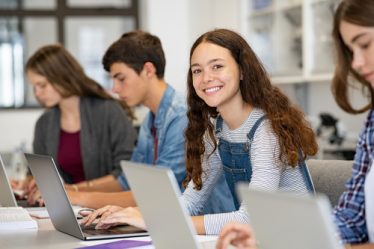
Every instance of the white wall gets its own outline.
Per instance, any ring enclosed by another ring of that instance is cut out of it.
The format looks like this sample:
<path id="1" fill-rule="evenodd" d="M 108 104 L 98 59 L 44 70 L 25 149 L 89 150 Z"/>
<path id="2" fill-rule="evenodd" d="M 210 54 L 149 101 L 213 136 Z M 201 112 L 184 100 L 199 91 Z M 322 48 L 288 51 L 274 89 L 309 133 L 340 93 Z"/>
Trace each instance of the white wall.
<path id="1" fill-rule="evenodd" d="M 34 125 L 37 119 L 41 114 L 43 110 L 41 109 L 32 109 L 34 110 L 0 111 L 0 152 L 11 152 L 23 142 L 26 143 L 26 149 L 31 152 L 34 127 Z"/>
<path id="2" fill-rule="evenodd" d="M 332 94 L 330 84 L 329 82 L 316 82 L 310 84 L 309 91 L 309 115 L 317 116 L 320 112 L 326 112 L 330 113 L 335 117 L 342 121 L 342 122 L 347 129 L 350 138 L 357 138 L 360 130 L 363 128 L 363 123 L 367 115 L 367 113 L 356 115 L 349 114 L 340 109 L 336 103 Z M 367 103 L 360 92 L 356 92 L 356 94 L 352 95 L 352 102 L 354 107 L 362 107 Z"/>
<path id="3" fill-rule="evenodd" d="M 141 9 L 141 28 L 159 37 L 162 43 L 166 58 L 165 80 L 179 91 L 184 92 L 186 91 L 186 79 L 188 64 L 189 32 L 189 24 L 188 7 L 188 0 L 180 0 L 176 1 L 172 0 L 143 0 L 140 5 Z"/>
<path id="4" fill-rule="evenodd" d="M 195 39 L 203 33 L 214 28 L 230 28 L 238 31 L 239 23 L 239 0 L 233 0 L 229 1 L 225 0 L 156 0 L 142 0 L 140 5 L 141 13 L 141 28 L 157 36 L 161 39 L 166 56 L 166 67 L 165 80 L 179 91 L 186 92 L 186 81 L 189 59 L 189 51 Z"/>

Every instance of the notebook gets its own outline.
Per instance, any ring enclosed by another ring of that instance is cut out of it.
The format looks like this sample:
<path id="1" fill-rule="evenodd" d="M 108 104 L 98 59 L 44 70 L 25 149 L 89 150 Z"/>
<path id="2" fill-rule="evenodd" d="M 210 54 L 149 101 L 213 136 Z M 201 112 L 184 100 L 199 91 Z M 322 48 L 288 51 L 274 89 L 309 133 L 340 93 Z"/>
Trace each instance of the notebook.
<path id="1" fill-rule="evenodd" d="M 170 249 L 190 249 L 215 248 L 215 241 L 209 241 L 202 243 L 198 243 L 196 236 L 196 232 L 193 226 L 192 221 L 185 207 L 180 200 L 181 193 L 173 172 L 168 168 L 151 166 L 143 164 L 126 161 L 121 161 L 121 166 L 130 186 L 140 210 L 143 216 L 149 233 L 152 239 L 153 244 L 155 248 Z"/>
<path id="2" fill-rule="evenodd" d="M 144 236 L 148 236 L 148 233 L 142 230 L 132 226 L 124 226 L 116 227 L 112 229 L 104 230 L 87 229 L 80 225 L 77 220 L 67 195 L 64 188 L 63 182 L 59 174 L 55 163 L 52 157 L 25 153 L 25 156 L 29 167 L 35 179 L 44 200 L 48 212 L 52 222 L 56 230 L 65 233 L 83 240 L 90 240 L 101 239 L 118 238 Z"/>
<path id="3" fill-rule="evenodd" d="M 273 249 L 314 249 L 318 248 L 329 249 L 343 249 L 343 246 L 339 243 L 338 234 L 333 223 L 330 203 L 326 197 L 322 195 L 308 196 L 301 196 L 290 193 L 278 192 L 265 192 L 248 188 L 248 185 L 239 185 L 238 190 L 248 211 L 250 220 L 260 248 Z"/>
<path id="4" fill-rule="evenodd" d="M 0 207 L 0 231 L 3 230 L 8 230 L 29 229 L 38 228 L 37 222 L 31 218 L 31 217 L 27 211 L 21 207 Z"/>

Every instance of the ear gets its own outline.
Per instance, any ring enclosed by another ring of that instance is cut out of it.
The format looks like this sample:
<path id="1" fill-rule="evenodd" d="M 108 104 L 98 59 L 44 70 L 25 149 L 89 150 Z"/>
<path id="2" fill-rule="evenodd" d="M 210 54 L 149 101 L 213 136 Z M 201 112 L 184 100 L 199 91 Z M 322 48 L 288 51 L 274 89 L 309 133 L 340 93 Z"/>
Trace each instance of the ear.
<path id="1" fill-rule="evenodd" d="M 147 77 L 152 77 L 150 76 L 156 75 L 156 69 L 153 63 L 149 62 L 146 62 L 143 67 L 143 71 Z"/>

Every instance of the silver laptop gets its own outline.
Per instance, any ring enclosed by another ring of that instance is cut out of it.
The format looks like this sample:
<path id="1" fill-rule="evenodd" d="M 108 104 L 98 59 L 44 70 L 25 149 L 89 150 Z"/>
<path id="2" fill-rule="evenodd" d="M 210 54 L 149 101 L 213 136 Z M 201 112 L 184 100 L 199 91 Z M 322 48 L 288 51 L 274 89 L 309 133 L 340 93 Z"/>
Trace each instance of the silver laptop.
<path id="1" fill-rule="evenodd" d="M 104 230 L 96 230 L 93 228 L 87 228 L 81 227 L 77 220 L 70 202 L 64 188 L 63 182 L 59 174 L 55 163 L 52 157 L 25 153 L 25 156 L 29 167 L 35 179 L 44 200 L 49 215 L 54 226 L 57 230 L 83 240 L 107 239 L 112 238 L 118 238 L 144 236 L 148 236 L 148 233 L 138 228 L 131 226 L 122 226 Z"/>
<path id="2" fill-rule="evenodd" d="M 17 205 L 17 203 L 13 192 L 8 179 L 4 163 L 3 162 L 1 156 L 0 157 L 0 206 L 7 207 L 16 207 Z"/>
<path id="3" fill-rule="evenodd" d="M 155 248 L 170 249 L 190 249 L 215 248 L 215 241 L 209 241 L 202 243 L 197 242 L 196 232 L 193 226 L 192 221 L 185 207 L 180 200 L 181 193 L 173 172 L 168 168 L 158 167 L 127 161 L 121 161 L 121 166 L 128 182 L 135 197 L 136 201 L 145 220 L 146 225 L 152 239 L 153 244 Z"/>
<path id="4" fill-rule="evenodd" d="M 266 192 L 250 189 L 247 184 L 238 186 L 239 193 L 243 200 L 249 214 L 250 221 L 253 226 L 255 234 L 261 248 L 272 249 L 314 249 L 318 248 L 329 249 L 343 249 L 343 246 L 339 243 L 338 234 L 333 223 L 330 203 L 326 197 L 322 195 L 310 196 L 299 196 L 290 193 L 270 192 Z"/>

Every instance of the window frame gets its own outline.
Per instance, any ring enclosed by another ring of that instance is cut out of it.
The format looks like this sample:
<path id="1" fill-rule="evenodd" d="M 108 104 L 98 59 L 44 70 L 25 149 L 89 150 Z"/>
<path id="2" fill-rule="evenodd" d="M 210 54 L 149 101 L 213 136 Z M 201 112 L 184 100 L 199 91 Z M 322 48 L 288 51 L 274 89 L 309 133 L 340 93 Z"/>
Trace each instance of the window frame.
<path id="1" fill-rule="evenodd" d="M 51 17 L 56 19 L 57 25 L 57 42 L 64 46 L 66 45 L 65 26 L 65 19 L 72 17 L 119 17 L 119 16 L 133 18 L 136 30 L 139 26 L 139 4 L 137 0 L 130 0 L 130 7 L 124 7 L 71 7 L 67 5 L 67 1 L 63 0 L 56 0 L 56 5 L 55 9 L 40 9 L 36 8 L 30 9 L 24 9 L 23 4 L 24 0 L 17 0 L 17 7 L 12 9 L 8 8 L 2 8 L 0 5 L 0 14 L 1 18 L 16 18 L 18 21 L 18 30 L 22 35 L 24 32 L 24 19 L 31 17 L 33 18 L 38 17 Z M 41 106 L 29 105 L 26 101 L 27 92 L 26 81 L 24 81 L 24 104 L 21 106 L 9 106 L 11 107 L 0 106 L 0 110 L 15 109 L 31 109 L 42 108 Z"/>

